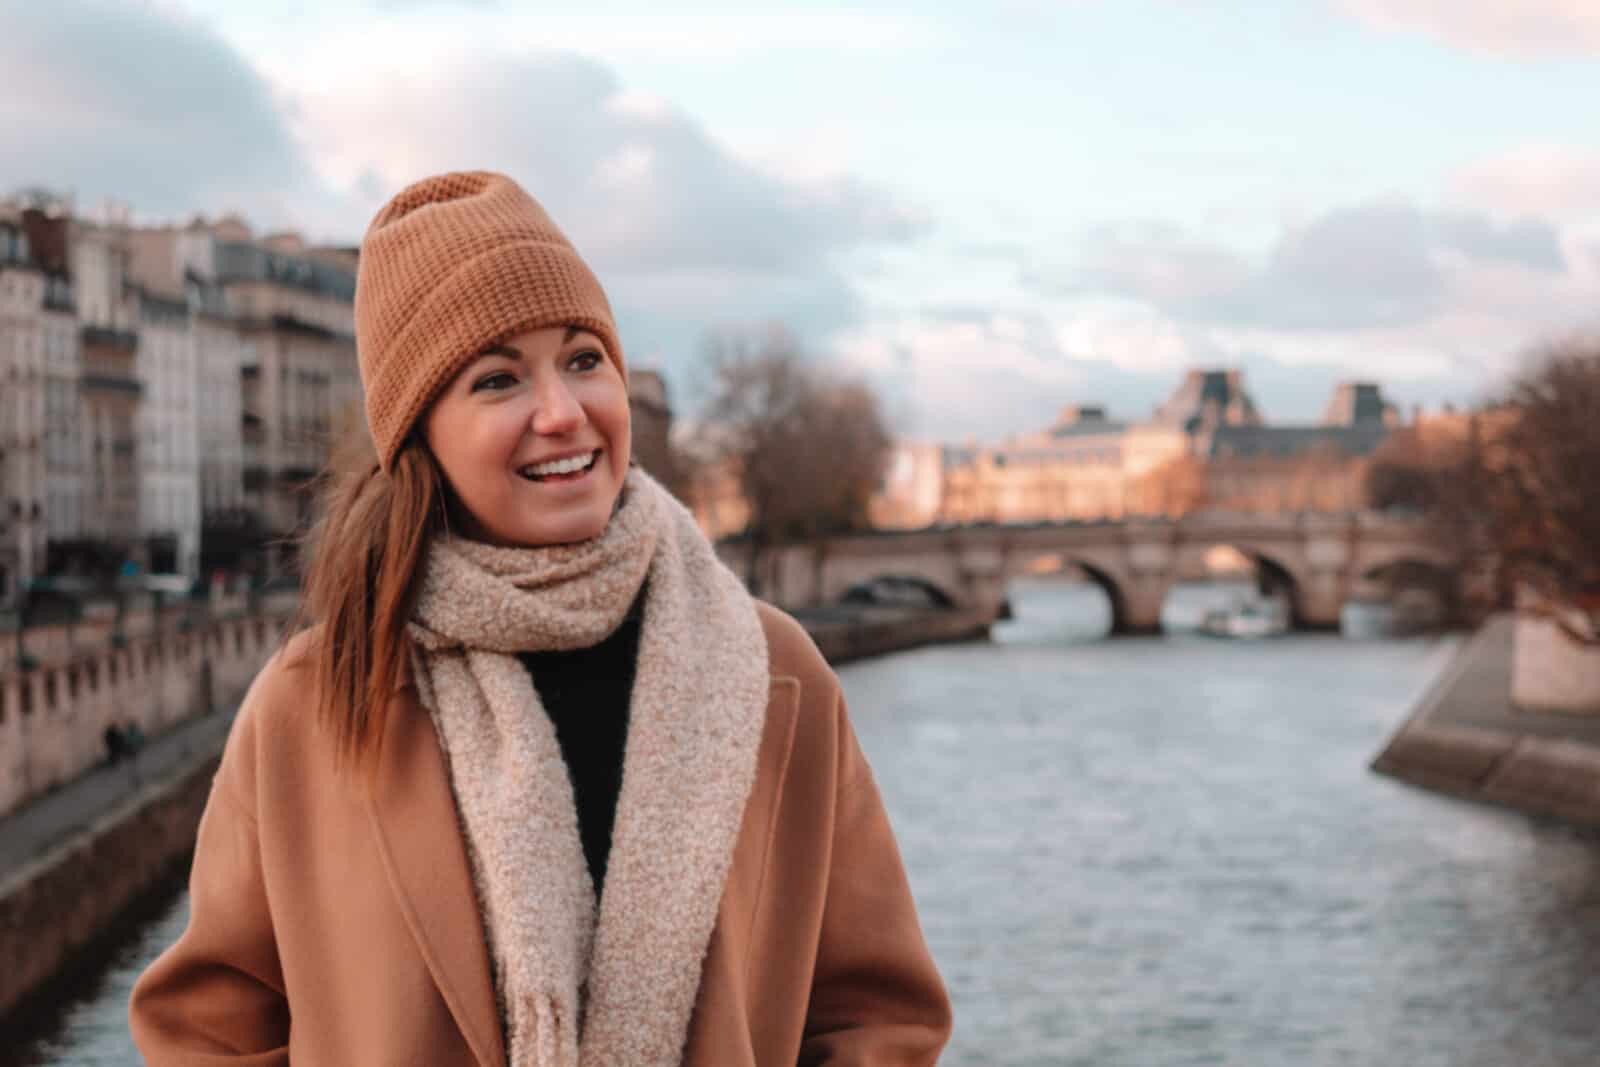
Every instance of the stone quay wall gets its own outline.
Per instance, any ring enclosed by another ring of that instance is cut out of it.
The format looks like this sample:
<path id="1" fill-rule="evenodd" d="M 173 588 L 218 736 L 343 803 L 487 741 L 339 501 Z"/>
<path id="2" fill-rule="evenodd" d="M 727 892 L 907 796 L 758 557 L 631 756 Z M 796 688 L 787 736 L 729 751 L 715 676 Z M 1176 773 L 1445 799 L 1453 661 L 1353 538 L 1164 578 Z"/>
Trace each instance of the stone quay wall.
<path id="1" fill-rule="evenodd" d="M 8 962 L 0 971 L 0 1023 L 23 1008 L 53 980 L 79 965 L 85 952 L 141 900 L 175 882 L 193 848 L 196 829 L 220 754 L 219 748 L 199 756 L 179 774 L 145 787 L 47 854 L 0 878 L 0 958 Z"/>
<path id="2" fill-rule="evenodd" d="M 923 609 L 856 608 L 836 619 L 801 618 L 826 660 L 833 665 L 928 645 L 983 640 L 989 636 L 992 613 L 986 610 L 964 609 Z"/>
<path id="3" fill-rule="evenodd" d="M 155 737 L 188 717 L 234 704 L 277 645 L 289 614 L 281 604 L 270 604 L 253 613 L 193 622 L 188 628 L 154 628 L 127 637 L 121 647 L 106 644 L 26 670 L 0 671 L 0 818 L 16 810 L 30 800 L 72 780 L 107 759 L 106 728 L 136 726 L 148 737 Z"/>
<path id="4" fill-rule="evenodd" d="M 1546 712 L 1517 706 L 1513 698 L 1518 639 L 1527 632 L 1512 615 L 1493 616 L 1465 646 L 1372 763 L 1372 770 L 1417 786 L 1583 826 L 1600 828 L 1600 718 L 1590 715 Z"/>
<path id="5" fill-rule="evenodd" d="M 74 622 L 29 626 L 23 632 L 20 647 L 15 629 L 0 629 L 0 676 L 16 669 L 19 647 L 38 662 L 48 665 L 75 659 L 110 644 L 113 633 L 120 631 L 129 639 L 142 638 L 177 629 L 186 618 L 192 622 L 250 614 L 252 602 L 247 592 L 213 592 L 201 600 L 157 603 L 148 598 L 131 604 L 119 619 L 114 602 L 98 601 L 85 605 L 81 618 Z"/>

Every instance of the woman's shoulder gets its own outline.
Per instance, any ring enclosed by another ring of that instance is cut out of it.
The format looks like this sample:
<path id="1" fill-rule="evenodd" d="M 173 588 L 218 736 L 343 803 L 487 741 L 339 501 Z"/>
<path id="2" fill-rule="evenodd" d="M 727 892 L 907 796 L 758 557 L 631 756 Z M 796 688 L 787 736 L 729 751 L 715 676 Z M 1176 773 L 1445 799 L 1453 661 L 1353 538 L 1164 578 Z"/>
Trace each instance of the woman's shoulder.
<path id="1" fill-rule="evenodd" d="M 231 777 L 242 779 L 243 788 L 249 790 L 255 768 L 263 762 L 276 763 L 297 754 L 313 741 L 316 704 L 313 659 L 321 627 L 313 627 L 288 636 L 259 669 L 239 704 L 223 759 L 223 770 Z"/>
<path id="2" fill-rule="evenodd" d="M 313 692 L 314 658 L 317 646 L 323 636 L 321 624 L 298 631 L 286 637 L 257 673 L 241 707 L 241 714 L 254 710 L 260 715 L 277 715 L 281 709 L 294 707 L 303 703 Z"/>
<path id="3" fill-rule="evenodd" d="M 781 609 L 764 601 L 756 600 L 756 605 L 768 646 L 769 672 L 774 680 L 791 679 L 800 684 L 803 690 L 822 690 L 830 694 L 838 690 L 838 679 L 809 634 L 799 622 Z"/>

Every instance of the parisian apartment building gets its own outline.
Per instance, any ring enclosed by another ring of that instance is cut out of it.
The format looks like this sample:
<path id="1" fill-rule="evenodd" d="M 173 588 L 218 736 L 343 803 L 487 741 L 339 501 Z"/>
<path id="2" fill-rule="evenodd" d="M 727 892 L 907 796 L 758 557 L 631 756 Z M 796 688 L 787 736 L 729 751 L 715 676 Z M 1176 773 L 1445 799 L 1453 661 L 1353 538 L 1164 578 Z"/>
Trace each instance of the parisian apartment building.
<path id="1" fill-rule="evenodd" d="M 359 416 L 360 389 L 353 336 L 354 250 L 310 246 L 295 234 L 257 235 L 238 217 L 164 227 L 136 226 L 114 208 L 87 218 L 65 198 L 35 192 L 0 200 L 0 605 L 14 601 L 29 584 L 53 576 L 158 573 L 195 580 L 239 568 L 274 571 L 286 563 L 259 546 L 291 541 L 310 513 L 310 486 L 341 428 Z"/>

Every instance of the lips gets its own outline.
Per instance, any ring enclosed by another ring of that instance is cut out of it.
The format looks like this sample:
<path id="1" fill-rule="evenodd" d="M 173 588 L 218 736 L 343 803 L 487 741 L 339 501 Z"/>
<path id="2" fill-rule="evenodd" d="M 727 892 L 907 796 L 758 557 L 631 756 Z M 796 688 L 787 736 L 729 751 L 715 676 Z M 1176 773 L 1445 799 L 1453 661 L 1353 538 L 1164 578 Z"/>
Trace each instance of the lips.
<path id="1" fill-rule="evenodd" d="M 592 469 L 598 461 L 602 450 L 594 449 L 589 451 L 575 453 L 567 456 L 526 465 L 518 469 L 518 473 L 527 480 L 538 482 L 575 479 L 582 476 Z"/>

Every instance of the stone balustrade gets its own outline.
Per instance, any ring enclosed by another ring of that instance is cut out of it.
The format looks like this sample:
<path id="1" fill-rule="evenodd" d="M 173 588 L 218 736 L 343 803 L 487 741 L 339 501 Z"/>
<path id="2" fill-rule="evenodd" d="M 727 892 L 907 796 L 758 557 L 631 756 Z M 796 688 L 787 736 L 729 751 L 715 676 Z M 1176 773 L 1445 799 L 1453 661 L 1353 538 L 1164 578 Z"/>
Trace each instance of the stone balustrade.
<path id="1" fill-rule="evenodd" d="M 187 629 L 158 618 L 126 635 L 121 648 L 108 643 L 86 649 L 74 641 L 63 658 L 34 653 L 31 633 L 29 651 L 41 660 L 33 670 L 0 669 L 0 818 L 52 788 L 71 780 L 107 758 L 106 728 L 135 726 L 152 738 L 183 719 L 219 708 L 239 699 L 260 667 L 277 647 L 290 615 L 281 602 L 264 604 L 257 613 L 195 620 Z"/>

